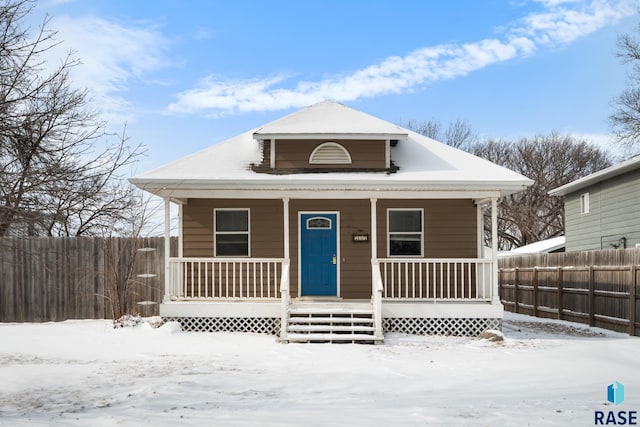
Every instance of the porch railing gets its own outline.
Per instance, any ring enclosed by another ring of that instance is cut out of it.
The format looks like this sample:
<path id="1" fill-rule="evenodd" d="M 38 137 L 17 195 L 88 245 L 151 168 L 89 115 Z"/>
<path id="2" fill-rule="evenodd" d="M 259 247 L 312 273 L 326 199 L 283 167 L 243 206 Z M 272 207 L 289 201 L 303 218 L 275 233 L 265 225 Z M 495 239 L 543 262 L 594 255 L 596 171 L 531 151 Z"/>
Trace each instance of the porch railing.
<path id="1" fill-rule="evenodd" d="M 171 292 L 170 299 L 194 300 L 231 299 L 241 300 L 246 299 L 255 299 L 276 300 L 281 298 L 280 288 L 283 272 L 284 259 L 272 258 L 170 258 Z"/>
<path id="2" fill-rule="evenodd" d="M 389 300 L 429 300 L 438 301 L 455 300 L 488 301 L 492 300 L 494 291 L 492 284 L 492 274 L 493 263 L 491 259 L 470 258 L 460 259 L 447 259 L 384 258 L 378 260 L 383 286 L 382 298 Z"/>

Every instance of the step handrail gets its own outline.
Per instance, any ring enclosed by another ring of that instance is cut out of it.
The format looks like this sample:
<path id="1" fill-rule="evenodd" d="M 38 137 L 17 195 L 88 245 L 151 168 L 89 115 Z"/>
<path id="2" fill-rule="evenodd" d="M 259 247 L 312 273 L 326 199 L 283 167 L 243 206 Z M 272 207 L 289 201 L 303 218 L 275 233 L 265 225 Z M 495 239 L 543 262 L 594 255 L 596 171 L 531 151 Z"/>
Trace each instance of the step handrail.
<path id="1" fill-rule="evenodd" d="M 372 302 L 374 322 L 375 332 L 375 337 L 379 339 L 383 339 L 382 318 L 382 297 L 384 288 L 379 263 L 376 258 L 371 260 L 372 270 Z"/>
<path id="2" fill-rule="evenodd" d="M 288 319 L 288 311 L 290 300 L 289 286 L 290 286 L 290 259 L 285 259 L 282 263 L 282 272 L 280 285 L 281 299 L 281 313 L 280 336 L 280 340 L 285 343 L 287 339 Z"/>

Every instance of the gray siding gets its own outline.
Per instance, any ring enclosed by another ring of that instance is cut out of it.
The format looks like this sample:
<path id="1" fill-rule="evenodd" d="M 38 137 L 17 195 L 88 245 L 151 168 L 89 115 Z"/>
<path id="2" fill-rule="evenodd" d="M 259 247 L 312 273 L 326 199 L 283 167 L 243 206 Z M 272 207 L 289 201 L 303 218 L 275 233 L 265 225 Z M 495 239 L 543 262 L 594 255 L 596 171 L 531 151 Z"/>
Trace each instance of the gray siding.
<path id="1" fill-rule="evenodd" d="M 593 185 L 565 196 L 565 223 L 566 251 L 576 251 L 600 249 L 611 249 L 613 245 L 619 244 L 622 237 L 627 239 L 626 244 L 627 248 L 640 244 L 640 169 Z M 586 214 L 580 214 L 580 195 L 586 192 L 590 194 L 590 211 Z"/>

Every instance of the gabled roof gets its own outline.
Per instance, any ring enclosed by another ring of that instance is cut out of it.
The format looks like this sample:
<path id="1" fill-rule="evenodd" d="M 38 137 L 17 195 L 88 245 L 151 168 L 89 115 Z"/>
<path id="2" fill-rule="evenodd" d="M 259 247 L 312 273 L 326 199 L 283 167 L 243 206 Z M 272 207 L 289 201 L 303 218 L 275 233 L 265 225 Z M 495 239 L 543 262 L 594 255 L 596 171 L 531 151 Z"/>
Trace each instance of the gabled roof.
<path id="1" fill-rule="evenodd" d="M 310 139 L 344 137 L 352 139 L 404 139 L 408 136 L 406 131 L 398 126 L 333 101 L 325 100 L 297 111 L 293 113 L 264 125 L 254 132 L 256 139 Z"/>
<path id="2" fill-rule="evenodd" d="M 162 197 L 202 197 L 214 190 L 270 190 L 280 192 L 295 190 L 373 191 L 377 192 L 404 191 L 425 192 L 429 191 L 476 192 L 486 191 L 506 195 L 522 190 L 533 183 L 530 179 L 503 167 L 419 134 L 330 101 L 325 101 L 289 115 L 262 127 L 251 130 L 151 171 L 129 179 L 134 185 Z M 405 139 L 392 149 L 391 157 L 400 170 L 392 174 L 377 172 L 342 172 L 285 174 L 281 175 L 258 173 L 251 170 L 251 164 L 260 164 L 262 153 L 254 135 L 269 135 L 263 130 L 279 132 L 290 131 L 297 134 L 330 132 L 351 139 L 351 132 L 366 132 L 381 135 L 392 131 L 399 135 L 405 135 Z M 343 111 L 350 120 L 338 119 L 336 111 Z M 295 121 L 297 116 L 306 127 Z M 351 120 L 363 120 L 352 124 Z"/>
<path id="3" fill-rule="evenodd" d="M 549 195 L 562 196 L 579 190 L 600 182 L 623 174 L 640 168 L 640 156 L 638 156 L 628 160 L 583 177 L 548 192 Z"/>

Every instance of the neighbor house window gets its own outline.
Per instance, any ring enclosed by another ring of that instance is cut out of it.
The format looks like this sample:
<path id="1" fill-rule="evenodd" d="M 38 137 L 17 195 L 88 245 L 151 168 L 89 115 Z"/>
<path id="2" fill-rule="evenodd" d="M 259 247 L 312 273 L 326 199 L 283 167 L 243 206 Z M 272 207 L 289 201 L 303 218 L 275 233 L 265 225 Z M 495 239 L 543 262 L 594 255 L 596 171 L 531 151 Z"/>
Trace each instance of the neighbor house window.
<path id="1" fill-rule="evenodd" d="M 219 256 L 223 257 L 228 256 L 249 256 L 249 244 L 250 240 L 249 231 L 249 226 L 250 222 L 248 209 L 215 209 L 214 215 L 215 241 L 215 256 Z"/>
<path id="2" fill-rule="evenodd" d="M 423 250 L 423 209 L 388 209 L 388 248 L 389 256 L 422 256 Z"/>
<path id="3" fill-rule="evenodd" d="M 580 199 L 580 212 L 581 214 L 585 214 L 589 213 L 589 192 L 581 194 Z"/>

